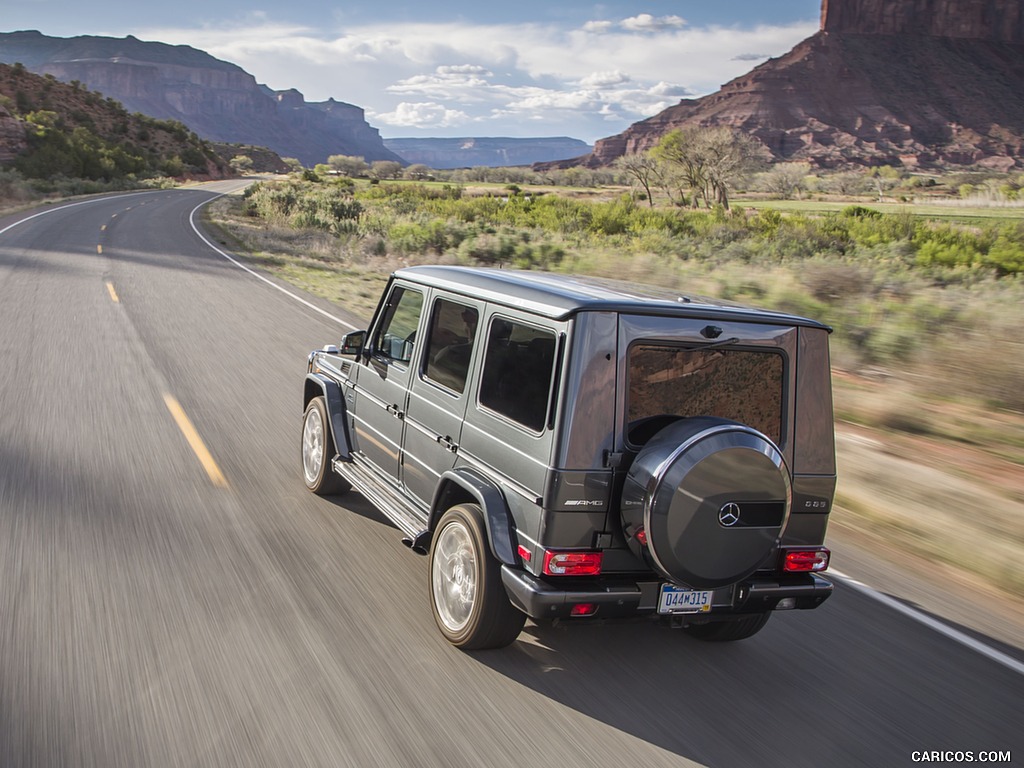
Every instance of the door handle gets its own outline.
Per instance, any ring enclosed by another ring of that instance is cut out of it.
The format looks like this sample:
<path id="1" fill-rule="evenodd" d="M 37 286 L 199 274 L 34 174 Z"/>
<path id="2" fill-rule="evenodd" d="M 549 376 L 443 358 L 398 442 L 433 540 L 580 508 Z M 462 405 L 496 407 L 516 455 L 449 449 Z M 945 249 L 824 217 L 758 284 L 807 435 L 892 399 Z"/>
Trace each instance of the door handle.
<path id="1" fill-rule="evenodd" d="M 386 406 L 386 411 L 401 420 L 404 419 L 404 413 L 400 410 L 399 406 L 395 404 L 390 405 Z"/>
<path id="2" fill-rule="evenodd" d="M 437 441 L 442 447 L 455 454 L 458 450 L 458 445 L 448 436 L 438 436 Z"/>

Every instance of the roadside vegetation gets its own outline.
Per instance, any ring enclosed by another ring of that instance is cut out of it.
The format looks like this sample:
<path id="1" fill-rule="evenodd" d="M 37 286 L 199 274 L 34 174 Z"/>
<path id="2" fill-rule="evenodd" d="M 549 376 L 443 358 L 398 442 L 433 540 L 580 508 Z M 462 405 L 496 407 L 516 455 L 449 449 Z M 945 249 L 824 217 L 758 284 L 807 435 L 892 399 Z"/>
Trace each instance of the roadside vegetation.
<path id="1" fill-rule="evenodd" d="M 229 172 L 228 164 L 214 150 L 180 122 L 156 119 L 137 113 L 129 114 L 119 102 L 87 89 L 80 82 L 62 83 L 51 75 L 41 76 L 29 72 L 24 66 L 0 64 L 0 116 L 23 136 L 23 144 L 12 158 L 0 167 L 0 209 L 44 198 L 144 187 L 172 186 L 178 180 L 191 177 L 218 178 Z"/>
<path id="2" fill-rule="evenodd" d="M 551 177 L 510 183 L 490 168 L 488 181 L 393 179 L 342 177 L 323 169 L 256 183 L 242 196 L 220 200 L 211 213 L 228 243 L 270 271 L 367 319 L 390 271 L 412 263 L 443 263 L 560 271 L 667 285 L 689 295 L 706 295 L 810 316 L 832 324 L 837 418 L 855 433 L 864 429 L 874 458 L 864 462 L 852 452 L 843 472 L 835 524 L 904 548 L 913 555 L 971 573 L 989 583 L 1024 594 L 1024 537 L 1019 521 L 1024 511 L 1024 386 L 1024 340 L 1024 207 L 991 205 L 974 198 L 969 208 L 943 207 L 937 183 L 930 186 L 941 215 L 919 214 L 917 205 L 890 201 L 888 211 L 878 210 L 872 175 L 862 172 L 863 195 L 840 201 L 805 200 L 777 206 L 750 190 L 757 174 L 732 199 L 732 208 L 679 206 L 660 194 L 654 205 L 627 182 L 586 187 L 553 185 Z M 952 486 L 915 479 L 896 469 L 916 457 L 950 474 Z M 986 515 L 975 514 L 970 489 L 984 487 Z M 1021 179 L 1003 175 L 1000 185 L 1016 191 Z M 958 188 L 949 201 L 965 201 Z"/>
<path id="3" fill-rule="evenodd" d="M 944 397 L 950 390 L 1002 409 L 1024 410 L 1024 356 L 1017 330 L 1024 319 L 1024 218 L 1002 218 L 968 223 L 935 220 L 912 212 L 881 213 L 863 204 L 851 204 L 836 212 L 810 213 L 763 208 L 706 209 L 650 208 L 622 191 L 606 200 L 582 200 L 552 191 L 527 194 L 519 189 L 485 193 L 461 185 L 384 182 L 358 184 L 349 179 L 318 181 L 297 179 L 253 184 L 239 205 L 250 231 L 286 233 L 298 241 L 317 241 L 299 260 L 328 277 L 332 271 L 425 261 L 589 273 L 667 284 L 684 291 L 777 308 L 822 319 L 835 326 L 834 346 L 837 365 L 851 371 L 921 375 L 920 389 Z M 942 377 L 926 375 L 941 367 Z"/>

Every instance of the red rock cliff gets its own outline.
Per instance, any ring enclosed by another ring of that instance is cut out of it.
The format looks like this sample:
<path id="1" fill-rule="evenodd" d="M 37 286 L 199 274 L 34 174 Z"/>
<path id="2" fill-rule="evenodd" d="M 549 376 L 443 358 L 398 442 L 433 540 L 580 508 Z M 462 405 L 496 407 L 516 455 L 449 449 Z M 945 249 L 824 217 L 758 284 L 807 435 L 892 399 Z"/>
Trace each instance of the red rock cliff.
<path id="1" fill-rule="evenodd" d="M 1024 30 L 1022 24 L 1024 0 L 823 0 L 822 30 L 781 57 L 771 59 L 705 97 L 685 100 L 615 136 L 597 141 L 592 155 L 546 165 L 604 167 L 623 154 L 642 152 L 652 148 L 665 134 L 677 128 L 727 126 L 756 138 L 777 161 L 805 161 L 821 167 L 888 164 L 983 165 L 1006 169 L 1024 166 Z"/>
<path id="2" fill-rule="evenodd" d="M 1024 43 L 1024 13 L 1021 0 L 822 0 L 822 30 L 829 33 L 849 34 L 900 35 L 917 35 L 984 40 L 1013 43 Z"/>

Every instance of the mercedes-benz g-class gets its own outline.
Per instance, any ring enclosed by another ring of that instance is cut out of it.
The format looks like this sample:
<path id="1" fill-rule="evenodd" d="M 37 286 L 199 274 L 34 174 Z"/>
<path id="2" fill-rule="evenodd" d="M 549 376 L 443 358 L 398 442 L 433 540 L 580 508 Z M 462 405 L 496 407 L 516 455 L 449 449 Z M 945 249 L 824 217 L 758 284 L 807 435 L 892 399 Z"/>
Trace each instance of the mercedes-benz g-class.
<path id="1" fill-rule="evenodd" d="M 304 388 L 301 458 L 305 485 L 316 494 L 335 494 L 354 487 L 402 530 L 406 545 L 429 558 L 429 596 L 438 628 L 451 643 L 465 649 L 505 646 L 517 637 L 527 617 L 540 621 L 655 616 L 704 640 L 738 640 L 757 633 L 777 610 L 817 608 L 832 592 L 832 584 L 821 576 L 830 558 L 823 542 L 836 479 L 827 327 L 812 320 L 634 285 L 526 271 L 427 266 L 402 269 L 393 274 L 368 328 L 310 354 Z"/>

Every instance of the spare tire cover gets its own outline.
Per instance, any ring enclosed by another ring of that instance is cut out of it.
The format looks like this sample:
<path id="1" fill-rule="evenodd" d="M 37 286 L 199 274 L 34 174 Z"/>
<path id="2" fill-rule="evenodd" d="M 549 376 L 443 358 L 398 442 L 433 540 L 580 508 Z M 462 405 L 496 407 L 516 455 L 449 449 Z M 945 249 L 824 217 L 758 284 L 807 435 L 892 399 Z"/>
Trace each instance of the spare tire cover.
<path id="1" fill-rule="evenodd" d="M 753 573 L 774 550 L 787 523 L 791 505 L 791 483 L 788 469 L 780 450 L 767 436 L 748 426 L 718 417 L 682 418 L 659 431 L 638 454 L 629 471 L 624 486 L 621 509 L 624 532 L 632 550 L 668 579 L 694 588 L 709 589 L 734 583 Z M 641 526 L 646 534 L 646 548 L 635 537 Z"/>

